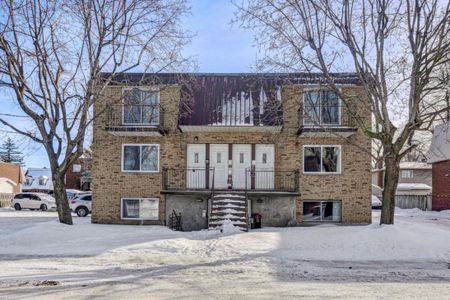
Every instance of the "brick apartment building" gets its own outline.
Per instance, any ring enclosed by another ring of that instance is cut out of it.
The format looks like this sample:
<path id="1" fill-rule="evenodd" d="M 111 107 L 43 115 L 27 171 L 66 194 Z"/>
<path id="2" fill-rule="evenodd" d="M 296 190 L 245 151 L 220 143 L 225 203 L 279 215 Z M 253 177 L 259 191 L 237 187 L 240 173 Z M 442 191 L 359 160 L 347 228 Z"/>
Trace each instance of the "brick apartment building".
<path id="1" fill-rule="evenodd" d="M 432 163 L 432 210 L 446 210 L 450 209 L 450 123 L 442 124 L 435 127 L 432 141 L 428 155 L 428 163 Z"/>
<path id="2" fill-rule="evenodd" d="M 94 102 L 94 113 L 106 112 L 94 120 L 93 137 L 93 198 L 92 221 L 98 223 L 141 224 L 171 224 L 175 215 L 183 230 L 196 230 L 220 225 L 227 219 L 236 225 L 245 225 L 250 216 L 260 215 L 262 226 L 285 226 L 298 223 L 334 222 L 346 224 L 371 223 L 371 199 L 370 139 L 362 134 L 353 117 L 357 115 L 370 126 L 370 113 L 365 109 L 366 99 L 355 74 L 334 74 L 335 80 L 346 99 L 345 103 L 334 93 L 319 86 L 322 79 L 319 74 L 133 74 L 118 75 L 101 97 Z"/>
<path id="3" fill-rule="evenodd" d="M 66 174 L 66 189 L 76 189 L 84 191 L 89 191 L 91 188 L 91 183 L 92 179 L 91 172 L 91 167 L 92 161 L 91 157 L 82 156 L 75 161 L 69 169 Z"/>

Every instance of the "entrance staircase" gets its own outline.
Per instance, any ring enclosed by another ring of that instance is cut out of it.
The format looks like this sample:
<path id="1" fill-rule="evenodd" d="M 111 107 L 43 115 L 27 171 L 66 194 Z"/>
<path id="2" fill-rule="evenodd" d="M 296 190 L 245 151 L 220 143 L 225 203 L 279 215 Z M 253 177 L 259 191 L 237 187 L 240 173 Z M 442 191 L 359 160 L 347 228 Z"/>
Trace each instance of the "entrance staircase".
<path id="1" fill-rule="evenodd" d="M 248 231 L 248 213 L 247 198 L 244 196 L 236 194 L 222 193 L 224 194 L 215 194 L 212 199 L 212 205 L 210 217 L 209 222 L 209 229 L 215 229 L 221 226 L 225 223 L 230 223 L 244 231 Z"/>

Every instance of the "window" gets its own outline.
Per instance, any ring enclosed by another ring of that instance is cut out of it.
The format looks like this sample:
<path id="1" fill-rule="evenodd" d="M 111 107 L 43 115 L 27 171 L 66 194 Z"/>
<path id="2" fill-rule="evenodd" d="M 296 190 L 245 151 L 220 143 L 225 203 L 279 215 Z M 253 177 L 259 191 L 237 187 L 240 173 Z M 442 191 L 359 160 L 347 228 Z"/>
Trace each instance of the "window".
<path id="1" fill-rule="evenodd" d="M 159 220 L 159 198 L 122 198 L 121 201 L 121 219 L 132 220 Z"/>
<path id="2" fill-rule="evenodd" d="M 92 201 L 92 195 L 87 195 L 83 197 L 82 196 L 81 200 L 86 201 Z"/>
<path id="3" fill-rule="evenodd" d="M 219 151 L 217 154 L 217 163 L 221 163 L 221 154 Z"/>
<path id="4" fill-rule="evenodd" d="M 199 163 L 199 153 L 194 153 L 194 163 Z"/>
<path id="5" fill-rule="evenodd" d="M 309 145 L 303 147 L 304 163 L 304 173 L 320 173 L 339 174 L 341 171 L 341 146 L 329 146 Z"/>
<path id="6" fill-rule="evenodd" d="M 244 153 L 240 152 L 242 153 L 239 153 L 239 160 L 242 165 L 244 162 Z"/>
<path id="7" fill-rule="evenodd" d="M 159 172 L 159 145 L 154 144 L 138 145 L 134 144 L 130 145 L 123 145 L 122 156 L 122 171 L 131 172 Z"/>
<path id="8" fill-rule="evenodd" d="M 14 198 L 15 199 L 23 199 L 24 197 L 24 195 L 22 194 L 16 194 Z"/>
<path id="9" fill-rule="evenodd" d="M 75 173 L 81 172 L 81 165 L 79 164 L 74 164 L 73 166 L 73 170 L 71 170 Z"/>
<path id="10" fill-rule="evenodd" d="M 333 91 L 322 91 L 316 90 L 314 91 L 304 91 L 304 112 L 303 125 L 311 126 L 318 125 L 340 125 L 340 101 L 338 95 Z"/>
<path id="11" fill-rule="evenodd" d="M 155 91 L 141 89 L 135 88 L 130 89 L 123 89 L 123 124 L 142 124 L 155 125 L 159 124 L 159 92 Z"/>
<path id="12" fill-rule="evenodd" d="M 401 175 L 402 178 L 413 178 L 413 170 L 402 170 Z"/>
<path id="13" fill-rule="evenodd" d="M 46 176 L 43 176 L 39 177 L 39 185 L 46 185 L 47 181 L 48 181 L 48 177 Z"/>
<path id="14" fill-rule="evenodd" d="M 303 221 L 308 222 L 308 221 L 319 222 L 341 222 L 341 201 L 303 201 Z"/>
<path id="15" fill-rule="evenodd" d="M 25 185 L 32 185 L 33 181 L 34 181 L 32 177 L 26 177 L 25 181 Z"/>
<path id="16" fill-rule="evenodd" d="M 262 156 L 262 164 L 267 164 L 267 153 L 263 153 Z"/>

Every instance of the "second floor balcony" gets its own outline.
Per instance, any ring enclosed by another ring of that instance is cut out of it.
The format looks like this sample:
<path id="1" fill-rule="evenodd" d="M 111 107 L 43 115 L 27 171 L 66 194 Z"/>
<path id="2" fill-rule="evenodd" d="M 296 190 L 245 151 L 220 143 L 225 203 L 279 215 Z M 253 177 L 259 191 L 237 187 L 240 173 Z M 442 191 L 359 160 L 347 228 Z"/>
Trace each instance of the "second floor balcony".
<path id="1" fill-rule="evenodd" d="M 147 105 L 143 104 L 117 104 L 113 105 L 106 110 L 106 129 L 110 134 L 121 136 L 154 135 L 165 135 L 164 124 L 164 110 L 159 103 L 157 104 L 151 104 Z"/>

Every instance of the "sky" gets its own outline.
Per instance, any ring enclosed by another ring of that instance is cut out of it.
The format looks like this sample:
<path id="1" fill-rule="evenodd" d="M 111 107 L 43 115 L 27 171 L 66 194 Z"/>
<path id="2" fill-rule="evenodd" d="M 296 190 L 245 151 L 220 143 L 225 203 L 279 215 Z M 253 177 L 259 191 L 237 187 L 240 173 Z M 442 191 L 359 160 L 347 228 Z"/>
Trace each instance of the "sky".
<path id="1" fill-rule="evenodd" d="M 257 52 L 256 48 L 252 47 L 253 39 L 252 33 L 239 28 L 236 24 L 230 24 L 233 17 L 234 7 L 229 0 L 190 0 L 191 12 L 190 16 L 186 17 L 183 24 L 184 28 L 191 31 L 194 35 L 190 45 L 184 49 L 185 56 L 193 56 L 197 63 L 199 72 L 214 72 L 218 73 L 245 72 L 251 72 L 252 65 L 255 61 Z M 27 167 L 49 167 L 47 155 L 43 147 L 22 136 L 12 133 L 9 129 L 4 126 L 0 126 L 0 142 L 2 142 L 9 136 L 14 139 L 24 155 L 24 160 Z M 23 115 L 20 110 L 16 105 L 10 103 L 0 108 L 0 113 L 8 113 L 12 114 Z M 14 118 L 13 123 L 19 126 L 27 120 L 23 118 Z"/>

